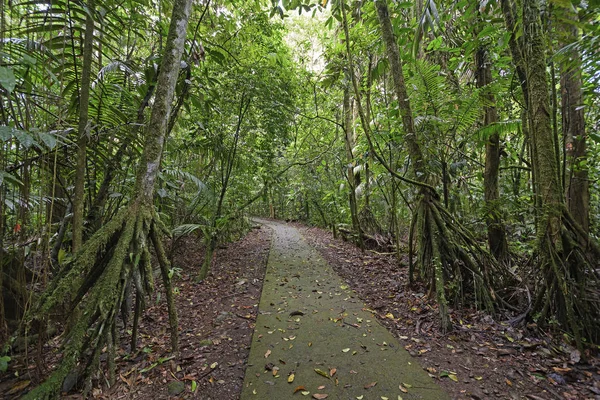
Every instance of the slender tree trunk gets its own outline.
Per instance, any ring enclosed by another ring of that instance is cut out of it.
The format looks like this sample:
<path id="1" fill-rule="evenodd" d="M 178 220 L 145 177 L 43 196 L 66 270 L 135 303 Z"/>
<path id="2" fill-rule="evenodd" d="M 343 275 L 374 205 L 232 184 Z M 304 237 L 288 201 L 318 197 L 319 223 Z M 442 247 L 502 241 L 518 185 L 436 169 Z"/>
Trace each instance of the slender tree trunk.
<path id="1" fill-rule="evenodd" d="M 490 250 L 497 260 L 502 261 L 507 260 L 508 252 L 508 247 L 503 223 L 500 215 L 502 214 L 499 202 L 499 177 L 500 155 L 500 138 L 498 133 L 494 132 L 488 139 L 486 143 L 486 151 L 484 181 L 484 197 L 486 204 L 486 219 L 488 234 L 488 244 Z M 487 52 L 485 48 L 479 48 L 476 54 L 477 82 L 477 87 L 484 88 L 485 91 L 482 96 L 486 104 L 484 107 L 484 127 L 498 122 L 498 117 L 495 102 L 495 97 L 488 85 L 492 83 L 491 65 L 487 57 Z"/>
<path id="2" fill-rule="evenodd" d="M 353 229 L 356 233 L 358 238 L 358 246 L 364 250 L 364 244 L 363 237 L 358 215 L 358 210 L 356 194 L 356 178 L 354 172 L 354 157 L 351 149 L 354 147 L 353 128 L 354 115 L 352 105 L 352 100 L 350 94 L 350 88 L 346 87 L 344 90 L 343 106 L 344 110 L 344 132 L 345 130 L 344 140 L 346 151 L 346 157 L 347 165 L 346 172 L 349 189 L 349 202 Z"/>
<path id="3" fill-rule="evenodd" d="M 73 253 L 77 252 L 80 248 L 83 240 L 83 229 L 85 197 L 84 187 L 86 172 L 86 152 L 89 133 L 89 121 L 88 117 L 93 49 L 94 27 L 94 21 L 93 17 L 95 10 L 94 0 L 88 0 L 87 5 L 88 11 L 86 14 L 86 25 L 83 49 L 83 60 L 80 91 L 79 96 L 79 115 L 77 149 L 77 157 L 75 183 L 73 205 L 73 218 L 72 249 Z"/>
<path id="4" fill-rule="evenodd" d="M 576 222 L 583 228 L 585 232 L 589 232 L 589 184 L 587 163 L 585 121 L 584 116 L 581 66 L 581 58 L 578 49 L 574 48 L 567 53 L 567 58 L 561 65 L 561 78 L 562 124 L 564 143 L 566 150 L 565 168 L 566 166 L 565 182 L 566 202 L 568 208 Z M 579 34 L 576 24 L 577 16 L 574 10 L 566 9 L 562 11 L 572 23 L 563 23 L 563 30 L 566 34 L 565 46 L 578 38 Z"/>

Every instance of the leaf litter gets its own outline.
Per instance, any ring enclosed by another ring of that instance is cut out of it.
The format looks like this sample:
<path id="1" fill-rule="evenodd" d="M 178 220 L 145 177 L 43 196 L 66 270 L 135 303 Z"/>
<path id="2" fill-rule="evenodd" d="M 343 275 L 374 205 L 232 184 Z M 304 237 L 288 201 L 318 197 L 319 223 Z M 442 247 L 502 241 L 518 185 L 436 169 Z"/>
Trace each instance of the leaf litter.
<path id="1" fill-rule="evenodd" d="M 454 399 L 487 399 L 528 398 L 532 399 L 561 398 L 569 400 L 600 398 L 600 360 L 598 350 L 589 347 L 582 353 L 561 336 L 556 336 L 540 331 L 534 323 L 513 326 L 504 322 L 514 317 L 510 315 L 498 316 L 494 319 L 483 312 L 474 309 L 450 310 L 455 330 L 445 335 L 439 331 L 437 306 L 427 295 L 424 287 L 416 285 L 412 290 L 408 289 L 407 258 L 403 259 L 398 268 L 398 262 L 393 255 L 367 251 L 363 253 L 353 245 L 340 239 L 334 239 L 329 231 L 295 224 L 309 243 L 315 247 L 347 284 L 366 304 L 366 310 L 372 313 L 400 342 L 411 355 Z M 410 386 L 404 384 L 400 386 L 404 394 L 410 390 Z M 446 371 L 451 365 L 456 371 Z"/>

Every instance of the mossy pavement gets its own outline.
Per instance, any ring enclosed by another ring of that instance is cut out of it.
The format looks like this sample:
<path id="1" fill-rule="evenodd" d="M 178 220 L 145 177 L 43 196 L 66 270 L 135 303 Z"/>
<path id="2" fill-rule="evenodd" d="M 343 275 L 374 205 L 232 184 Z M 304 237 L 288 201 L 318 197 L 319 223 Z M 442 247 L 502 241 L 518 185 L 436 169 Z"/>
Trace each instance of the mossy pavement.
<path id="1" fill-rule="evenodd" d="M 353 400 L 388 400 L 409 399 L 441 400 L 450 398 L 428 375 L 366 307 L 348 286 L 304 239 L 295 227 L 272 221 L 256 220 L 274 230 L 266 274 L 241 397 L 242 400 L 261 399 L 299 399 L 318 398 Z"/>

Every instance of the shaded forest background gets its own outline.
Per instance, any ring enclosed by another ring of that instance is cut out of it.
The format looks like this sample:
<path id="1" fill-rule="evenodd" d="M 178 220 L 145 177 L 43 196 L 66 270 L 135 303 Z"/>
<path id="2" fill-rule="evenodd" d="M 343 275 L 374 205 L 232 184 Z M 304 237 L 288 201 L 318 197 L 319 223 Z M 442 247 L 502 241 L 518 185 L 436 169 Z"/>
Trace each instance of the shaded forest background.
<path id="1" fill-rule="evenodd" d="M 178 273 L 171 257 L 187 235 L 198 235 L 205 243 L 204 262 L 197 266 L 197 281 L 207 278 L 217 245 L 239 238 L 249 229 L 249 217 L 259 215 L 322 226 L 366 249 L 410 257 L 410 283 L 424 285 L 437 303 L 442 331 L 454 328 L 448 308 L 477 308 L 519 324 L 533 324 L 540 330 L 557 333 L 582 351 L 600 340 L 599 236 L 600 232 L 600 131 L 600 18 L 597 2 L 551 0 L 370 2 L 236 1 L 55 1 L 2 2 L 0 13 L 0 299 L 0 371 L 7 370 L 17 338 L 32 337 L 32 345 L 56 333 L 54 319 L 65 334 L 63 363 L 32 397 L 53 395 L 80 359 L 91 373 L 106 345 L 111 352 L 122 334 L 131 335 L 131 350 L 136 348 L 137 324 L 155 276 L 165 283 L 172 333 L 178 327 L 170 281 Z"/>

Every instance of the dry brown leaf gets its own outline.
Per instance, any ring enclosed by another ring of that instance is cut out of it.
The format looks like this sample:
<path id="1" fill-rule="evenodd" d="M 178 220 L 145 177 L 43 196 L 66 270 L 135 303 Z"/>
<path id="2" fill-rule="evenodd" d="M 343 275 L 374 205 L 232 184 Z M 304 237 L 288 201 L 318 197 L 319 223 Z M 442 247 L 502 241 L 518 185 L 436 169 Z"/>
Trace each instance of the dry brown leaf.
<path id="1" fill-rule="evenodd" d="M 320 386 L 316 389 L 321 390 L 325 389 L 325 385 L 322 385 Z"/>
<path id="2" fill-rule="evenodd" d="M 376 386 L 377 382 L 376 381 L 365 385 L 364 388 L 367 389 L 371 388 L 375 386 Z"/>
<path id="3" fill-rule="evenodd" d="M 314 393 L 312 397 L 318 400 L 326 399 L 328 396 L 328 394 L 322 394 L 316 393 L 315 395 Z"/>
<path id="4" fill-rule="evenodd" d="M 271 352 L 270 348 L 269 351 L 268 349 L 264 356 L 266 358 L 268 358 L 271 353 Z"/>
<path id="5" fill-rule="evenodd" d="M 337 369 L 335 368 L 331 368 L 329 372 L 330 376 L 333 377 L 337 371 Z"/>
<path id="6" fill-rule="evenodd" d="M 296 393 L 300 391 L 304 391 L 306 390 L 305 386 L 304 386 L 300 385 L 302 386 L 298 386 L 294 389 L 294 393 Z"/>

